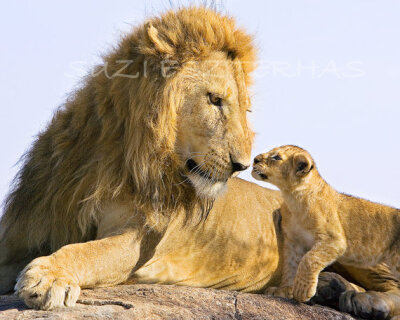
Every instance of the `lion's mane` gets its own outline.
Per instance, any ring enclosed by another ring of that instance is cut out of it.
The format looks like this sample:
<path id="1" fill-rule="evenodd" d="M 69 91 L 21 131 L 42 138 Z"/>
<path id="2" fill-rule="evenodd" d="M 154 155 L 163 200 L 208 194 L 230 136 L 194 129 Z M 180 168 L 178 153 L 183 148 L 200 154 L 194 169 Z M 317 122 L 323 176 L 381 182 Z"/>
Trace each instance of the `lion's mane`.
<path id="1" fill-rule="evenodd" d="M 165 70 L 177 70 L 190 60 L 205 58 L 212 51 L 225 51 L 228 57 L 241 63 L 247 84 L 250 80 L 249 74 L 254 68 L 254 50 L 251 37 L 235 26 L 234 20 L 209 9 L 192 7 L 168 12 L 159 18 L 152 19 L 123 38 L 118 47 L 104 57 L 104 64 L 97 66 L 86 78 L 83 85 L 68 98 L 66 102 L 56 113 L 46 129 L 38 136 L 32 147 L 24 157 L 22 167 L 15 180 L 13 188 L 5 202 L 1 233 L 7 232 L 20 233 L 30 247 L 42 253 L 51 252 L 66 244 L 94 239 L 95 235 L 98 211 L 104 201 L 117 198 L 134 203 L 138 208 L 147 207 L 167 215 L 173 211 L 176 206 L 188 204 L 194 196 L 182 182 L 178 166 L 178 157 L 174 149 L 178 108 L 181 102 L 180 85 L 172 76 L 165 76 Z"/>

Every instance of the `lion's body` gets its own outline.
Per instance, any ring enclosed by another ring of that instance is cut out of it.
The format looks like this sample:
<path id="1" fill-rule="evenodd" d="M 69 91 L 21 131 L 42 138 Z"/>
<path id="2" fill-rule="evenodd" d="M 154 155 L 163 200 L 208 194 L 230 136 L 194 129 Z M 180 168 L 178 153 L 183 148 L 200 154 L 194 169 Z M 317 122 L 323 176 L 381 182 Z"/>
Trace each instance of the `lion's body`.
<path id="1" fill-rule="evenodd" d="M 278 281 L 279 269 L 278 243 L 274 225 L 274 211 L 280 207 L 281 199 L 279 192 L 263 188 L 252 183 L 239 179 L 232 179 L 228 186 L 228 191 L 216 201 L 213 208 L 204 224 L 182 227 L 183 219 L 177 219 L 169 226 L 165 235 L 157 247 L 153 257 L 134 273 L 133 280 L 138 282 L 187 285 L 191 286 L 221 288 L 228 290 L 233 290 L 255 292 L 259 291 L 270 283 Z M 238 192 L 245 193 L 243 197 L 237 198 Z"/>
<path id="2" fill-rule="evenodd" d="M 282 200 L 279 193 L 239 179 L 227 180 L 249 166 L 253 134 L 247 123 L 246 112 L 251 106 L 247 90 L 254 65 L 255 55 L 251 37 L 235 26 L 233 19 L 204 8 L 184 8 L 151 20 L 126 36 L 115 50 L 105 57 L 103 62 L 56 114 L 28 152 L 13 189 L 5 204 L 5 211 L 0 224 L 0 293 L 10 291 L 16 282 L 16 292 L 29 306 L 44 309 L 74 305 L 82 287 L 109 286 L 129 281 L 159 283 L 170 283 L 256 292 L 280 280 L 280 243 L 274 223 L 274 213 L 280 206 Z M 376 290 L 391 291 L 398 283 L 389 280 L 387 270 L 375 270 L 373 274 L 356 269 L 349 272 L 365 285 L 372 281 Z M 391 305 L 395 299 L 389 293 L 385 298 Z"/>

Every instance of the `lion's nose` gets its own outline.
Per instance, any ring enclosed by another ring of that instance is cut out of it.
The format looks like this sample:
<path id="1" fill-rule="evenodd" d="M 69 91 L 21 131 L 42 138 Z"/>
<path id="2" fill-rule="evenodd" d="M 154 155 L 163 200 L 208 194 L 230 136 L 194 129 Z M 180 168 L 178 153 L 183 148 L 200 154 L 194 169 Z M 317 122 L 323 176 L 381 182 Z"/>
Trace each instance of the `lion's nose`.
<path id="1" fill-rule="evenodd" d="M 235 172 L 242 171 L 246 170 L 249 166 L 244 165 L 241 163 L 236 162 L 232 162 L 232 171 Z"/>
<path id="2" fill-rule="evenodd" d="M 244 165 L 243 163 L 235 161 L 232 157 L 233 156 L 230 156 L 232 168 L 232 173 L 233 173 L 246 170 L 249 166 L 250 165 Z"/>

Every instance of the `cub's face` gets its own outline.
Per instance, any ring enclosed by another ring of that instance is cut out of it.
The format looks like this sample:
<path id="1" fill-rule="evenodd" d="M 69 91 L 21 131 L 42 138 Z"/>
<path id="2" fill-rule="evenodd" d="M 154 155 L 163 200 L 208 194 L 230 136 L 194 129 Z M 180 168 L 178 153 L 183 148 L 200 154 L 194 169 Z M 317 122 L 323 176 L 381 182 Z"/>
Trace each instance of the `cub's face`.
<path id="1" fill-rule="evenodd" d="M 178 111 L 177 128 L 177 144 L 176 149 L 181 159 L 183 173 L 194 187 L 199 196 L 205 198 L 214 198 L 224 190 L 228 179 L 249 167 L 253 134 L 248 125 L 246 112 L 250 109 L 248 96 L 241 67 L 235 67 L 232 60 L 228 58 L 226 54 L 221 52 L 216 52 L 207 59 L 188 63 L 182 71 L 180 85 L 183 85 L 181 107 Z"/>
<path id="2" fill-rule="evenodd" d="M 273 149 L 266 153 L 255 156 L 254 161 L 252 175 L 255 179 L 271 183 L 281 189 L 289 189 L 297 186 L 302 183 L 314 167 L 314 163 L 308 152 L 296 146 L 283 146 Z"/>

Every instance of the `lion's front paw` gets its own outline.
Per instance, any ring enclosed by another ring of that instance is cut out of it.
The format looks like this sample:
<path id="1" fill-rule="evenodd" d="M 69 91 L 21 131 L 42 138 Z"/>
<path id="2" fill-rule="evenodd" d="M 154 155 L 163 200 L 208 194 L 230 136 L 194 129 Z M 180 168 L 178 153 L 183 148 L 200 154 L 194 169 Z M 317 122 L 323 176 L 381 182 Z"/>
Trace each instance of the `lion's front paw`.
<path id="1" fill-rule="evenodd" d="M 315 295 L 317 287 L 317 281 L 307 281 L 300 279 L 296 279 L 293 290 L 293 295 L 294 299 L 300 302 L 306 302 L 308 301 Z"/>
<path id="2" fill-rule="evenodd" d="M 26 266 L 26 267 L 19 275 L 15 289 L 18 296 L 23 299 L 27 306 L 38 309 L 49 310 L 59 307 L 70 306 L 74 306 L 80 294 L 80 287 L 71 277 L 65 274 L 62 269 L 55 267 L 52 263 L 53 261 L 51 256 L 47 257 L 41 257 L 34 260 Z"/>
<path id="3" fill-rule="evenodd" d="M 264 294 L 268 295 L 273 296 L 291 299 L 293 298 L 293 287 L 291 286 L 285 286 L 283 287 L 271 287 L 267 288 L 264 292 Z"/>

